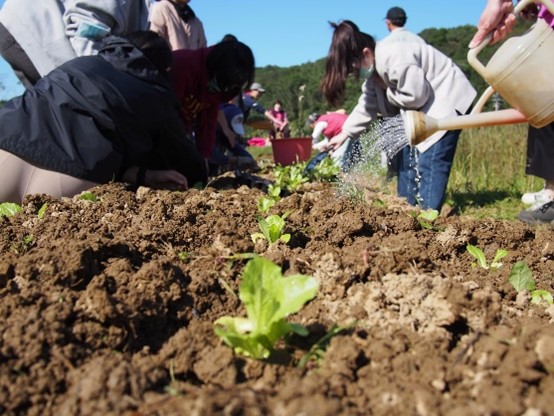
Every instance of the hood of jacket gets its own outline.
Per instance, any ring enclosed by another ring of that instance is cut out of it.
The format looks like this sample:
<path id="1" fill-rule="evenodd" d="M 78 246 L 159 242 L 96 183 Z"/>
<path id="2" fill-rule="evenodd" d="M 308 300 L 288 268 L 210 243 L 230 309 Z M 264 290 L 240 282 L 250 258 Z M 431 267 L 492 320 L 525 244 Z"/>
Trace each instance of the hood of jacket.
<path id="1" fill-rule="evenodd" d="M 119 70 L 145 81 L 157 84 L 166 88 L 171 89 L 171 85 L 168 73 L 162 71 L 135 45 L 125 38 L 117 36 L 109 36 L 103 42 L 98 54 L 100 56 L 110 63 Z"/>

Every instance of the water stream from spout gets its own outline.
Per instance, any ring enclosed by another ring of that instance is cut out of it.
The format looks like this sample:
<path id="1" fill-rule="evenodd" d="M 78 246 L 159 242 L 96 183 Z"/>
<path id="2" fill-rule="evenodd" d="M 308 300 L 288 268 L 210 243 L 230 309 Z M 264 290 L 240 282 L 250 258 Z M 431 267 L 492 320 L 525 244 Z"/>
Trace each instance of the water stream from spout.
<path id="1" fill-rule="evenodd" d="M 410 144 L 405 132 L 402 114 L 394 117 L 384 118 L 372 124 L 368 130 L 359 137 L 359 149 L 351 159 L 349 168 L 339 184 L 339 189 L 344 194 L 352 194 L 354 188 L 365 185 L 369 182 L 374 183 L 374 178 L 378 176 L 383 177 L 388 164 L 395 155 L 406 146 Z M 412 151 L 410 159 L 410 166 L 416 168 L 416 181 L 419 182 L 420 175 L 419 175 L 417 151 Z"/>

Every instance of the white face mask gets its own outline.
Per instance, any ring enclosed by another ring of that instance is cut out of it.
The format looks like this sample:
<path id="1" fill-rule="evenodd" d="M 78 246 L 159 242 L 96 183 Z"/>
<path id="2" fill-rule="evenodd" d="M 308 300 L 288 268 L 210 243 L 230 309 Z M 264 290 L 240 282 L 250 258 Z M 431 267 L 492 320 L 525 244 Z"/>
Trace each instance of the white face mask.
<path id="1" fill-rule="evenodd" d="M 370 79 L 375 71 L 374 65 L 373 64 L 368 68 L 360 67 L 359 74 L 360 78 L 365 79 Z"/>

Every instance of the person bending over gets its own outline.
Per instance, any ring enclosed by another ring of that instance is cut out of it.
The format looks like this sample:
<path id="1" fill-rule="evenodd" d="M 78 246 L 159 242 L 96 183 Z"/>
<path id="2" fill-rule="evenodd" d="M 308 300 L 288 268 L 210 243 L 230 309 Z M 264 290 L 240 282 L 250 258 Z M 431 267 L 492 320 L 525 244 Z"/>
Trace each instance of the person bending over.
<path id="1" fill-rule="evenodd" d="M 153 32 L 137 32 L 124 37 L 111 36 L 105 39 L 98 55 L 75 58 L 49 73 L 21 96 L 8 101 L 0 111 L 0 170 L 2 174 L 0 185 L 0 200 L 20 203 L 27 194 L 46 193 L 56 197 L 75 195 L 97 184 L 119 181 L 159 188 L 183 190 L 197 182 L 205 182 L 207 178 L 206 164 L 191 142 L 186 141 L 177 100 L 172 90 L 168 75 L 171 64 L 171 52 L 166 42 Z"/>

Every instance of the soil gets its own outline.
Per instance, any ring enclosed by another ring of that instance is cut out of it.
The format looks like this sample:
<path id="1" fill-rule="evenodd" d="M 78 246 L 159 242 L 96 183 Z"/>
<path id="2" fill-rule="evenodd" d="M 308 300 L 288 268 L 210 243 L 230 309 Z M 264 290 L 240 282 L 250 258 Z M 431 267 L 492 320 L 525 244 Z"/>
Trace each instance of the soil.
<path id="1" fill-rule="evenodd" d="M 537 288 L 554 292 L 554 231 L 549 227 L 488 219 L 476 220 L 454 215 L 439 217 L 434 223 L 441 230 L 425 229 L 410 213 L 415 210 L 401 200 L 366 188 L 360 201 L 339 195 L 331 184 L 308 184 L 277 202 L 270 213 L 288 213 L 286 231 L 292 235 L 290 243 L 252 243 L 251 234 L 258 231 L 258 200 L 264 191 L 247 185 L 238 186 L 231 174 L 217 179 L 207 189 L 175 193 L 140 188 L 134 191 L 119 183 L 92 188 L 99 202 L 37 195 L 25 199 L 22 213 L 0 219 L 0 414 L 7 415 L 387 415 L 545 415 L 554 413 L 554 306 L 531 303 L 529 292 L 516 292 L 508 280 L 512 264 L 523 260 L 531 269 Z M 238 253 L 258 253 L 279 265 L 285 275 L 301 273 L 313 276 L 321 283 L 317 296 L 289 320 L 306 326 L 311 333 L 306 337 L 294 336 L 281 343 L 267 361 L 258 361 L 237 355 L 214 334 L 214 321 L 223 315 L 244 316 L 245 311 L 237 295 L 245 260 L 229 258 Z M 481 269 L 465 249 L 469 243 L 483 249 L 489 261 L 501 247 L 509 252 L 500 269 Z M 302 367 L 298 363 L 334 325 L 345 327 Z M 43 218 L 36 213 L 47 203 Z"/>

